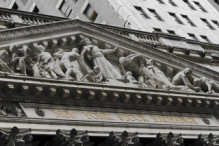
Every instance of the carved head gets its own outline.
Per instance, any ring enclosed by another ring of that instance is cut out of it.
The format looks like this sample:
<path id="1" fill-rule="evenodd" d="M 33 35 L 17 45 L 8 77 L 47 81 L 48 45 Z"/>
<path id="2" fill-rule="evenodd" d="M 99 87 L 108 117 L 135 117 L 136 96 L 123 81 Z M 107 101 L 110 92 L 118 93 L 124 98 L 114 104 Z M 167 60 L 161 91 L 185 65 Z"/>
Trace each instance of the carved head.
<path id="1" fill-rule="evenodd" d="M 40 53 L 45 52 L 45 47 L 41 45 L 38 45 L 36 48 L 36 52 Z"/>
<path id="2" fill-rule="evenodd" d="M 72 52 L 75 52 L 79 54 L 79 52 L 78 48 L 74 48 L 73 47 Z"/>
<path id="3" fill-rule="evenodd" d="M 126 72 L 126 76 L 132 76 L 132 72 L 131 71 L 127 71 L 129 72 Z"/>
<path id="4" fill-rule="evenodd" d="M 72 137 L 72 138 L 76 136 L 78 133 L 76 129 L 72 129 L 70 132 L 70 137 Z"/>
<path id="5" fill-rule="evenodd" d="M 95 74 L 98 74 L 100 72 L 100 68 L 98 66 L 94 66 L 94 69 L 93 70 Z"/>
<path id="6" fill-rule="evenodd" d="M 147 66 L 152 65 L 156 64 L 154 63 L 156 62 L 152 59 L 149 59 L 146 63 Z"/>
<path id="7" fill-rule="evenodd" d="M 17 127 L 13 127 L 11 130 L 10 135 L 14 135 L 14 136 L 18 134 L 19 134 L 19 129 Z"/>
<path id="8" fill-rule="evenodd" d="M 79 45 L 84 46 L 89 45 L 93 44 L 92 43 L 89 38 L 83 38 L 79 43 Z"/>
<path id="9" fill-rule="evenodd" d="M 192 74 L 192 70 L 189 68 L 188 68 L 184 69 L 185 76 L 186 75 L 191 75 Z"/>
<path id="10" fill-rule="evenodd" d="M 126 58 L 124 57 L 120 57 L 119 61 L 121 65 L 122 63 L 122 65 L 125 64 Z"/>

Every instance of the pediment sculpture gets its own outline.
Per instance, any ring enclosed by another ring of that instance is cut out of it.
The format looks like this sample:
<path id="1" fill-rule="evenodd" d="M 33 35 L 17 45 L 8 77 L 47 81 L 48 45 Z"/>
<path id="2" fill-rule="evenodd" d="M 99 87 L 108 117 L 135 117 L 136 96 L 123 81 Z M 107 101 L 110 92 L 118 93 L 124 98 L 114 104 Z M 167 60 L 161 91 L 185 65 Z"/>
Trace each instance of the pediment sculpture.
<path id="1" fill-rule="evenodd" d="M 219 93 L 219 85 L 217 82 L 204 77 L 200 77 L 193 74 L 191 68 L 186 68 L 182 70 L 160 62 L 152 58 L 146 57 L 136 52 L 131 52 L 126 50 L 120 46 L 115 45 L 80 34 L 75 36 L 74 37 L 74 42 L 53 46 L 43 43 L 35 45 L 21 44 L 13 44 L 7 48 L 0 50 L 0 74 L 5 75 L 18 75 L 54 79 L 68 80 L 74 82 L 92 82 L 104 84 L 127 86 L 142 88 L 148 88 L 170 90 L 200 92 L 213 93 Z"/>

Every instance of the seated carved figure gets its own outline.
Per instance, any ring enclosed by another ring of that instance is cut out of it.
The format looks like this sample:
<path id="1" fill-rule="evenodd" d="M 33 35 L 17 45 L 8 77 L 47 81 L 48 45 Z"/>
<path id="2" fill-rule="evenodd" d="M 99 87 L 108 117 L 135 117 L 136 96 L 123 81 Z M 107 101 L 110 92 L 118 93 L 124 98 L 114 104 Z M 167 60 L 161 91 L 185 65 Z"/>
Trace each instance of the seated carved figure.
<path id="1" fill-rule="evenodd" d="M 146 63 L 147 64 L 147 68 L 151 70 L 157 78 L 157 79 L 161 81 L 163 86 L 165 87 L 163 88 L 173 88 L 174 86 L 170 81 L 164 74 L 161 70 L 157 68 L 154 64 L 155 63 L 153 59 L 149 59 Z"/>
<path id="2" fill-rule="evenodd" d="M 59 77 L 57 76 L 62 77 L 64 77 L 65 76 L 61 69 L 55 65 L 55 63 L 54 59 L 50 53 L 49 52 L 45 52 L 45 47 L 44 47 L 41 45 L 40 45 L 36 47 L 36 54 L 38 54 L 38 60 L 37 58 L 38 68 L 39 66 L 40 70 L 43 70 L 49 73 L 51 77 L 56 79 Z"/>
<path id="3" fill-rule="evenodd" d="M 131 71 L 127 71 L 129 72 L 125 72 L 127 73 L 123 76 L 122 77 L 120 81 L 133 83 L 136 84 L 138 84 L 138 81 L 132 76 L 132 72 Z"/>
<path id="4" fill-rule="evenodd" d="M 121 78 L 121 76 L 120 74 L 113 66 L 105 57 L 104 55 L 107 54 L 111 54 L 117 51 L 118 49 L 119 48 L 111 49 L 101 49 L 97 46 L 91 44 L 93 43 L 87 38 L 85 38 L 81 40 L 79 44 L 82 46 L 82 50 L 81 54 L 82 60 L 84 64 L 86 72 L 87 74 L 92 69 L 89 69 L 95 67 L 93 66 L 98 66 L 103 73 L 109 78 L 116 79 Z M 89 67 L 89 63 L 92 63 L 91 67 Z"/>
<path id="5" fill-rule="evenodd" d="M 1 50 L 0 53 L 0 73 L 5 74 L 11 74 L 9 73 L 13 74 L 14 73 L 9 67 L 7 63 L 9 60 L 9 53 L 5 50 Z"/>
<path id="6" fill-rule="evenodd" d="M 12 51 L 13 56 L 12 54 L 12 60 L 10 61 L 10 65 L 14 72 L 17 72 L 15 71 L 20 70 L 20 73 L 26 76 L 27 76 L 27 70 L 32 71 L 33 62 L 30 56 L 30 49 L 26 46 L 21 47 L 23 48 L 16 48 L 12 50 L 15 52 L 13 53 Z M 13 46 L 11 47 L 13 48 Z"/>
<path id="7" fill-rule="evenodd" d="M 200 91 L 200 87 L 195 87 L 191 84 L 190 80 L 191 82 L 194 78 L 192 76 L 192 70 L 189 68 L 187 68 L 183 70 L 176 74 L 172 80 L 172 84 L 175 85 L 184 85 L 188 87 L 192 90 L 196 91 L 196 92 Z"/>
<path id="8" fill-rule="evenodd" d="M 120 63 L 124 71 L 125 69 L 132 72 L 136 77 L 141 84 L 144 84 L 145 82 L 145 80 L 150 79 L 154 81 L 154 82 L 158 87 L 159 88 L 163 89 L 162 83 L 158 80 L 151 70 L 148 69 L 145 65 L 145 59 L 141 56 L 143 55 L 136 54 L 132 54 L 126 57 L 121 57 L 119 60 Z"/>
<path id="9" fill-rule="evenodd" d="M 155 63 L 153 59 L 149 59 L 146 64 L 147 64 L 147 68 L 151 70 L 154 74 L 159 81 L 160 79 L 160 81 L 165 89 L 166 88 L 167 88 L 171 90 L 180 90 L 187 91 L 191 90 L 186 86 L 180 85 L 173 85 L 170 80 L 170 79 L 167 78 L 163 72 L 154 65 L 154 63 Z"/>
<path id="10" fill-rule="evenodd" d="M 98 66 L 95 66 L 93 70 L 93 71 L 95 74 L 95 82 L 101 82 L 108 81 L 107 77 L 105 77 L 107 76 L 103 74 Z"/>
<path id="11" fill-rule="evenodd" d="M 73 48 L 71 52 L 66 52 L 62 49 L 59 49 L 57 53 L 56 51 L 53 55 L 55 57 L 59 58 L 60 60 L 60 66 L 64 71 L 65 69 L 65 75 L 66 79 L 71 79 L 75 80 L 80 81 L 81 77 L 82 79 L 83 74 L 81 70 L 80 66 L 78 62 L 79 52 L 77 48 Z M 72 78 L 73 77 L 75 78 Z"/>
<path id="12" fill-rule="evenodd" d="M 200 77 L 202 78 L 195 78 L 194 81 L 194 85 L 195 87 L 199 87 L 204 91 L 210 94 L 213 93 L 219 93 L 219 84 L 216 82 L 205 77 Z"/>

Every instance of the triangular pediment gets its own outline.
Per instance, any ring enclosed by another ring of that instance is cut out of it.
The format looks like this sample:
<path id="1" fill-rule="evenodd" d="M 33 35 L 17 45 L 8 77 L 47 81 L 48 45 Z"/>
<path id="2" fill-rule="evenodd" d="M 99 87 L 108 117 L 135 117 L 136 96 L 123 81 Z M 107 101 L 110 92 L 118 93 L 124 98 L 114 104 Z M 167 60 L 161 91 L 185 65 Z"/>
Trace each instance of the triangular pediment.
<path id="1" fill-rule="evenodd" d="M 186 68 L 189 68 L 195 74 L 192 77 L 204 76 L 219 81 L 218 73 L 196 64 L 171 54 L 166 53 L 144 44 L 136 42 L 128 38 L 123 37 L 93 25 L 77 20 L 72 20 L 36 26 L 0 31 L 0 46 L 3 57 L 7 56 L 5 61 L 5 65 L 1 67 L 2 75 L 5 71 L 10 76 L 23 76 L 24 73 L 27 78 L 43 78 L 53 80 L 57 80 L 77 82 L 89 82 L 113 86 L 140 88 L 149 88 L 169 90 L 175 90 L 192 91 L 194 87 L 189 87 L 189 90 L 185 90 L 184 87 L 189 86 L 181 83 L 182 78 L 175 76 L 180 72 L 184 73 Z M 193 80 L 188 79 L 193 84 Z M 182 85 L 183 87 L 178 87 Z"/>

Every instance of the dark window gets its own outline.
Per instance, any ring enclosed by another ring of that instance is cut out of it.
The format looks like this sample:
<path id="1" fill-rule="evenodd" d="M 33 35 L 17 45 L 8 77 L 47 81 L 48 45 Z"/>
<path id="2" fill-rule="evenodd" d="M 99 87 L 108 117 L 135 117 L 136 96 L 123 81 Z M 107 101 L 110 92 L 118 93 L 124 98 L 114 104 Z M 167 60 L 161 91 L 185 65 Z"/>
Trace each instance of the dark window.
<path id="1" fill-rule="evenodd" d="M 210 41 L 207 36 L 201 35 L 200 35 L 205 42 L 210 43 Z"/>
<path id="2" fill-rule="evenodd" d="M 164 0 L 156 0 L 161 4 L 166 4 L 162 1 Z"/>
<path id="3" fill-rule="evenodd" d="M 189 4 L 191 3 L 187 0 L 183 0 L 188 6 L 190 8 L 193 10 L 197 10 L 191 5 L 193 4 Z"/>
<path id="4" fill-rule="evenodd" d="M 169 34 L 177 34 L 172 30 L 167 30 Z"/>
<path id="5" fill-rule="evenodd" d="M 208 26 L 210 29 L 215 30 L 213 27 L 206 19 L 200 18 L 204 24 Z"/>
<path id="6" fill-rule="evenodd" d="M 12 7 L 11 9 L 17 10 L 18 9 L 18 5 L 15 3 L 17 2 L 15 2 Z"/>
<path id="7" fill-rule="evenodd" d="M 188 23 L 192 26 L 197 26 L 187 17 L 189 16 L 183 15 L 181 15 L 187 22 Z"/>
<path id="8" fill-rule="evenodd" d="M 172 16 L 175 21 L 180 24 L 183 24 L 181 20 L 173 13 L 169 13 L 170 15 L 171 16 Z"/>
<path id="9" fill-rule="evenodd" d="M 193 34 L 189 33 L 188 32 L 189 37 L 194 40 L 198 41 L 197 37 Z"/>
<path id="10" fill-rule="evenodd" d="M 163 20 L 157 13 L 154 9 L 148 9 L 155 18 L 160 21 L 164 21 Z"/>
<path id="11" fill-rule="evenodd" d="M 83 13 L 93 22 L 95 21 L 98 16 L 97 12 L 89 5 L 91 4 L 88 4 Z"/>
<path id="12" fill-rule="evenodd" d="M 161 32 L 163 31 L 159 28 L 153 28 L 155 32 Z"/>
<path id="13" fill-rule="evenodd" d="M 173 6 L 177 6 L 175 2 L 173 0 L 169 0 L 169 3 Z"/>
<path id="14" fill-rule="evenodd" d="M 134 6 L 135 8 L 139 13 L 141 15 L 145 18 L 150 19 L 150 18 L 142 8 L 137 6 Z"/>
<path id="15" fill-rule="evenodd" d="M 219 25 L 218 21 L 212 20 L 213 23 L 218 27 L 219 27 Z"/>
<path id="16" fill-rule="evenodd" d="M 37 6 L 35 6 L 32 12 L 37 13 L 39 13 L 39 10 Z"/>
<path id="17" fill-rule="evenodd" d="M 207 12 L 202 5 L 198 2 L 194 2 L 203 12 Z"/>

